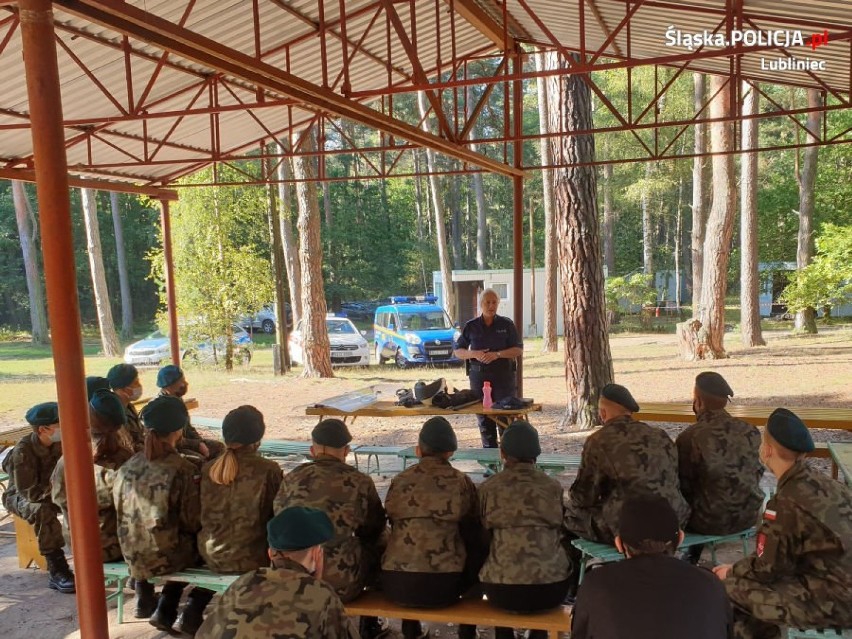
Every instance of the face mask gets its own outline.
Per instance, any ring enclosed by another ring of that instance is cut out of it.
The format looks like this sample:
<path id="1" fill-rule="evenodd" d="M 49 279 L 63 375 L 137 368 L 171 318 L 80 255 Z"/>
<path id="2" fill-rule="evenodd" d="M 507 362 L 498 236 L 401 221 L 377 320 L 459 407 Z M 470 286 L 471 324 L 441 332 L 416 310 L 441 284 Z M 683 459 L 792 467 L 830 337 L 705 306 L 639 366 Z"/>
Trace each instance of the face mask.
<path id="1" fill-rule="evenodd" d="M 143 390 L 141 386 L 139 386 L 134 388 L 130 396 L 130 401 L 136 401 L 140 399 L 142 395 Z"/>
<path id="2" fill-rule="evenodd" d="M 53 431 L 50 437 L 50 441 L 53 443 L 59 443 L 61 440 L 61 430 L 58 428 Z"/>

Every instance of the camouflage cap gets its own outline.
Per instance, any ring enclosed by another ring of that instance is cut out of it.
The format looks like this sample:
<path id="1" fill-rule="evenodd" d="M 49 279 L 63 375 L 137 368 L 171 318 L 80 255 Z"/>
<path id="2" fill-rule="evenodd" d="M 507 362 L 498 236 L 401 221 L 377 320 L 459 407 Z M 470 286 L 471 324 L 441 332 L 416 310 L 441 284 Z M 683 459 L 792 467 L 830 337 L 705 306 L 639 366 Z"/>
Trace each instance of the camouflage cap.
<path id="1" fill-rule="evenodd" d="M 718 373 L 711 371 L 706 371 L 697 375 L 695 382 L 695 386 L 702 392 L 708 395 L 720 398 L 734 397 L 734 393 L 724 378 Z"/>
<path id="2" fill-rule="evenodd" d="M 265 432 L 265 422 L 262 414 L 255 406 L 243 405 L 229 412 L 222 421 L 222 432 L 225 443 L 236 443 L 248 445 L 261 441 Z"/>
<path id="3" fill-rule="evenodd" d="M 165 388 L 175 383 L 185 376 L 183 372 L 177 365 L 170 364 L 161 368 L 158 372 L 156 384 L 159 388 Z"/>
<path id="4" fill-rule="evenodd" d="M 458 449 L 457 437 L 450 423 L 444 417 L 436 416 L 426 421 L 422 427 L 418 439 L 418 443 L 422 446 L 428 447 L 434 453 L 453 452 Z"/>
<path id="5" fill-rule="evenodd" d="M 535 459 L 541 454 L 541 450 L 537 430 L 524 420 L 516 420 L 506 429 L 502 436 L 501 447 L 506 455 L 519 459 Z"/>
<path id="6" fill-rule="evenodd" d="M 311 436 L 313 443 L 332 448 L 342 448 L 347 445 L 352 441 L 352 437 L 346 425 L 342 420 L 333 418 L 323 420 L 311 431 Z"/>
<path id="7" fill-rule="evenodd" d="M 767 420 L 767 429 L 772 438 L 782 446 L 792 451 L 805 453 L 813 451 L 815 446 L 809 430 L 802 420 L 790 410 L 783 408 L 776 408 Z"/>
<path id="8" fill-rule="evenodd" d="M 93 395 L 89 403 L 93 411 L 103 418 L 107 422 L 117 427 L 126 424 L 126 411 L 124 406 L 116 394 L 109 390 L 99 389 Z"/>
<path id="9" fill-rule="evenodd" d="M 635 547 L 645 541 L 656 541 L 677 543 L 679 531 L 679 524 L 677 516 L 669 501 L 662 497 L 655 496 L 639 496 L 628 498 L 623 504 L 620 516 L 619 535 L 624 544 Z"/>
<path id="10" fill-rule="evenodd" d="M 283 510 L 269 521 L 267 525 L 267 532 L 269 547 L 276 550 L 285 551 L 295 551 L 307 549 L 321 544 L 331 539 L 334 534 L 334 529 L 331 521 L 326 513 L 318 509 L 306 507 L 290 507 Z"/>
<path id="11" fill-rule="evenodd" d="M 140 414 L 145 427 L 159 434 L 168 434 L 184 428 L 189 422 L 188 411 L 182 399 L 171 396 L 158 396 L 145 405 Z"/>
<path id="12" fill-rule="evenodd" d="M 25 417 L 28 423 L 33 426 L 47 426 L 55 424 L 59 422 L 58 402 L 44 402 L 31 407 L 26 413 Z"/>
<path id="13" fill-rule="evenodd" d="M 624 407 L 633 412 L 638 412 L 640 407 L 626 387 L 614 383 L 610 383 L 601 388 L 601 397 Z"/>
<path id="14" fill-rule="evenodd" d="M 128 387 L 138 376 L 138 371 L 134 365 L 123 363 L 114 366 L 109 370 L 106 376 L 110 386 L 113 390 Z"/>
<path id="15" fill-rule="evenodd" d="M 102 389 L 106 390 L 110 390 L 110 385 L 107 378 L 98 376 L 88 376 L 86 379 L 87 395 L 89 400 L 91 400 L 95 392 Z"/>

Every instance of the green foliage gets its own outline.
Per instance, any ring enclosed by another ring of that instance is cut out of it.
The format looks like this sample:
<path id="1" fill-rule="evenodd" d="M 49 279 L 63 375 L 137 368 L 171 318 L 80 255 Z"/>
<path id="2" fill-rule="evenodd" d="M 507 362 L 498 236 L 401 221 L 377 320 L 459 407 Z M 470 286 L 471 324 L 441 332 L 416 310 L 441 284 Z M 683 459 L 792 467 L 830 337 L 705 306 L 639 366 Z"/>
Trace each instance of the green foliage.
<path id="1" fill-rule="evenodd" d="M 657 294 L 653 287 L 653 276 L 638 273 L 628 276 L 608 278 L 605 283 L 605 294 L 607 307 L 612 310 L 619 308 L 621 302 L 625 303 L 628 309 L 637 306 L 641 307 L 655 303 Z"/>
<path id="2" fill-rule="evenodd" d="M 266 192 L 261 186 L 246 187 L 197 187 L 182 189 L 180 201 L 172 207 L 172 235 L 178 314 L 182 323 L 182 337 L 192 342 L 220 336 L 231 337 L 231 325 L 239 316 L 254 313 L 271 300 L 274 294 L 270 268 Z M 161 247 L 151 252 L 152 274 L 162 284 L 163 256 Z M 184 184 L 209 182 L 213 175 L 209 169 L 185 179 Z M 237 170 L 226 166 L 219 169 L 220 180 L 229 181 L 237 178 Z M 231 367 L 230 352 L 225 355 L 226 369 Z M 165 306 L 165 290 L 161 285 L 161 303 Z M 160 317 L 160 324 L 164 328 L 166 318 Z"/>
<path id="3" fill-rule="evenodd" d="M 781 295 L 781 301 L 787 305 L 790 311 L 797 312 L 808 308 L 827 309 L 852 301 L 852 226 L 843 227 L 832 224 L 825 224 L 821 235 L 817 240 L 817 254 L 811 264 L 795 273 L 790 283 Z"/>

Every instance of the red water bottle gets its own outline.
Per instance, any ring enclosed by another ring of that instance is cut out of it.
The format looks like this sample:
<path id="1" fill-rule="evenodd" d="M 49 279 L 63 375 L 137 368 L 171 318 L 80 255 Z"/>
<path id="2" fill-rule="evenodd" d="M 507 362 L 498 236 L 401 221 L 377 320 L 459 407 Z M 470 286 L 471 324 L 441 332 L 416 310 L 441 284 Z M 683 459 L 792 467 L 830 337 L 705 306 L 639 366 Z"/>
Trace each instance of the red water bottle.
<path id="1" fill-rule="evenodd" d="M 483 394 L 482 405 L 485 410 L 489 410 L 493 407 L 492 390 L 491 385 L 489 381 L 485 381 L 483 384 L 483 388 L 482 390 Z"/>

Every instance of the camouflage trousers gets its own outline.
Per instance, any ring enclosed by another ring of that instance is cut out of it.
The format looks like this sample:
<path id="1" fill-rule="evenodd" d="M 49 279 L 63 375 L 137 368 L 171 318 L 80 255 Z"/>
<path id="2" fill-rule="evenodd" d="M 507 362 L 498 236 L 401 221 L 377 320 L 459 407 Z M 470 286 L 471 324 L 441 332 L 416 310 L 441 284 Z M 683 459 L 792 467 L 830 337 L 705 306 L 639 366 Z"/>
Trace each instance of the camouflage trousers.
<path id="1" fill-rule="evenodd" d="M 586 509 L 578 507 L 573 501 L 568 500 L 565 506 L 564 522 L 567 529 L 578 537 L 599 543 L 614 544 L 614 536 L 606 522 L 603 510 L 599 508 Z"/>
<path id="2" fill-rule="evenodd" d="M 16 494 L 5 500 L 5 505 L 8 510 L 26 521 L 33 526 L 38 542 L 39 552 L 44 556 L 61 549 L 65 544 L 60 523 L 58 517 L 61 509 L 51 502 L 30 502 L 21 496 Z"/>
<path id="3" fill-rule="evenodd" d="M 797 628 L 822 628 L 845 627 L 849 622 L 849 613 L 834 604 L 825 593 L 815 592 L 802 583 L 794 581 L 786 581 L 770 585 L 756 581 L 741 578 L 725 580 L 726 589 L 734 607 L 734 639 L 775 639 L 781 636 L 781 625 Z"/>

